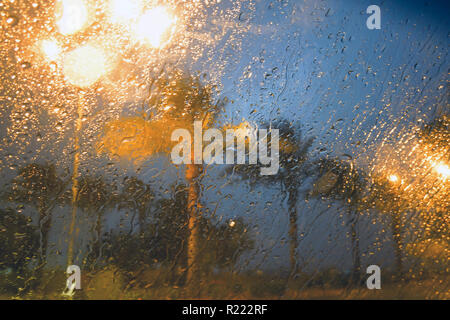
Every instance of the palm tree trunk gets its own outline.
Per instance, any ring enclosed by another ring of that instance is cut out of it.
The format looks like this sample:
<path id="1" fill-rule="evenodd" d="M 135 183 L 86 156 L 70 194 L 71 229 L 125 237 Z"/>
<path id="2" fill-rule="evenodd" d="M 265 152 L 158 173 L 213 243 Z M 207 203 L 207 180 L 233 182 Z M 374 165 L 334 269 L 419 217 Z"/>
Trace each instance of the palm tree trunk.
<path id="1" fill-rule="evenodd" d="M 39 215 L 40 237 L 40 246 L 39 265 L 42 266 L 46 263 L 47 257 L 47 251 L 49 235 L 50 230 L 51 226 L 51 216 L 47 211 L 45 208 L 41 208 L 40 210 L 39 208 Z"/>
<path id="2" fill-rule="evenodd" d="M 95 228 L 97 237 L 95 245 L 95 251 L 97 262 L 101 255 L 102 235 L 102 213 L 100 210 L 97 214 L 96 228 L 95 226 Z"/>
<path id="3" fill-rule="evenodd" d="M 198 179 L 200 172 L 200 165 L 194 164 L 188 164 L 185 173 L 188 184 L 188 195 L 187 210 L 189 215 L 188 226 L 187 271 L 186 283 L 191 284 L 197 279 L 199 267 L 197 261 L 199 245 L 198 243 L 199 229 L 198 221 L 200 216 L 199 205 L 199 184 Z"/>
<path id="4" fill-rule="evenodd" d="M 297 200 L 298 196 L 296 187 L 293 186 L 288 189 L 289 195 L 288 200 L 289 220 L 290 226 L 289 230 L 290 246 L 290 276 L 294 276 L 297 271 L 297 256 L 298 238 L 297 211 L 296 204 L 297 206 Z"/>
<path id="5" fill-rule="evenodd" d="M 359 243 L 359 238 L 357 233 L 358 213 L 356 212 L 354 213 L 350 212 L 351 216 L 352 216 L 351 227 L 352 252 L 353 268 L 352 275 L 352 279 L 353 283 L 358 283 L 360 279 L 361 275 L 360 273 L 361 271 L 360 252 Z"/>
<path id="6" fill-rule="evenodd" d="M 394 246 L 395 262 L 395 268 L 396 276 L 400 276 L 402 272 L 403 267 L 402 264 L 402 233 L 401 216 L 399 212 L 393 212 L 391 215 L 391 230 L 393 237 Z"/>
<path id="7" fill-rule="evenodd" d="M 140 237 L 142 237 L 144 233 L 145 229 L 145 208 L 139 208 L 138 214 L 139 232 Z"/>

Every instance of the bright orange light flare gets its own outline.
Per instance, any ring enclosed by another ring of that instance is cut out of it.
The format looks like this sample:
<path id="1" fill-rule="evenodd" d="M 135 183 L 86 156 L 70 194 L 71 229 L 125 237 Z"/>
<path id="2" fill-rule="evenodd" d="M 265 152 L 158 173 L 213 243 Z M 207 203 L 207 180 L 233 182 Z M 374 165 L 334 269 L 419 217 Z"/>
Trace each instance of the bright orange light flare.
<path id="1" fill-rule="evenodd" d="M 61 49 L 56 41 L 52 40 L 43 40 L 41 43 L 41 49 L 47 60 L 51 62 L 58 60 L 59 57 L 61 52 Z"/>
<path id="2" fill-rule="evenodd" d="M 62 10 L 62 14 L 60 18 L 56 23 L 58 27 L 60 33 L 64 35 L 70 35 L 75 33 L 79 31 L 85 27 L 87 23 L 88 17 L 88 10 L 86 4 L 84 0 L 61 0 Z"/>
<path id="3" fill-rule="evenodd" d="M 64 57 L 63 66 L 63 72 L 69 83 L 79 87 L 86 87 L 91 85 L 97 81 L 102 76 L 108 72 L 108 62 L 103 52 L 99 49 L 90 45 L 85 45 L 70 52 Z"/>
<path id="4" fill-rule="evenodd" d="M 110 18 L 112 22 L 121 23 L 125 23 L 131 20 L 137 19 L 141 11 L 141 2 L 134 0 L 111 0 L 109 4 L 109 12 Z"/>
<path id="5" fill-rule="evenodd" d="M 397 183 L 399 180 L 398 176 L 394 174 L 392 174 L 388 176 L 388 180 L 393 183 Z"/>
<path id="6" fill-rule="evenodd" d="M 440 162 L 434 166 L 434 171 L 443 177 L 444 179 L 448 179 L 450 175 L 450 169 L 448 165 L 444 163 Z"/>
<path id="7" fill-rule="evenodd" d="M 135 30 L 135 34 L 138 39 L 145 42 L 149 43 L 153 47 L 158 47 L 162 45 L 164 41 L 165 36 L 170 38 L 170 33 L 172 28 L 176 22 L 176 18 L 169 13 L 166 8 L 159 6 L 146 11 L 140 19 L 136 26 Z"/>

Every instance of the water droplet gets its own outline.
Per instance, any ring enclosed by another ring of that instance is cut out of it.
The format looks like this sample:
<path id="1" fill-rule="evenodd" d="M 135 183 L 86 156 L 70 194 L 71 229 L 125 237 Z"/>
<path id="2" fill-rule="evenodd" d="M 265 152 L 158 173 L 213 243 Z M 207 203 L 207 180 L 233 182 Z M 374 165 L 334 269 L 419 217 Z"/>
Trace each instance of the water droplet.
<path id="1" fill-rule="evenodd" d="M 12 27 L 16 26 L 17 25 L 19 21 L 18 17 L 14 16 L 15 15 L 11 15 L 6 19 L 6 23 Z"/>

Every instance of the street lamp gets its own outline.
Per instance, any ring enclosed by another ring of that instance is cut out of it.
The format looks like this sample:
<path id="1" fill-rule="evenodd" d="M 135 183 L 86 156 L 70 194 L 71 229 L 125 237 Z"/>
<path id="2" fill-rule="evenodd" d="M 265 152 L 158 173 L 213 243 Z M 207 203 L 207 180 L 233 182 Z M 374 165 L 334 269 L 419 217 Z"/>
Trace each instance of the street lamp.
<path id="1" fill-rule="evenodd" d="M 42 52 L 47 60 L 50 62 L 54 62 L 55 61 L 60 57 L 61 49 L 58 44 L 55 40 L 43 40 L 41 44 L 41 48 Z"/>
<path id="2" fill-rule="evenodd" d="M 388 176 L 388 180 L 393 183 L 397 183 L 399 180 L 398 176 L 396 174 L 392 174 Z"/>
<path id="3" fill-rule="evenodd" d="M 139 15 L 142 9 L 142 2 L 137 0 L 111 0 L 109 3 L 108 12 L 110 20 L 115 23 L 120 23 L 125 24 L 131 21 L 136 19 Z"/>
<path id="4" fill-rule="evenodd" d="M 443 180 L 447 180 L 449 178 L 450 174 L 450 169 L 448 165 L 442 162 L 440 162 L 438 163 L 433 165 L 433 170 L 442 177 Z"/>
<path id="5" fill-rule="evenodd" d="M 164 40 L 169 40 L 170 36 L 172 27 L 176 24 L 176 19 L 169 13 L 165 7 L 160 6 L 151 9 L 145 12 L 140 18 L 138 22 L 135 26 L 133 31 L 138 40 L 149 44 L 155 48 L 162 46 L 165 42 Z M 167 39 L 164 37 L 168 37 Z"/>
<path id="6" fill-rule="evenodd" d="M 69 231 L 68 256 L 68 265 L 73 264 L 74 233 L 77 210 L 77 199 L 79 192 L 78 182 L 80 158 L 80 137 L 82 126 L 83 112 L 86 90 L 114 68 L 110 58 L 98 44 L 93 41 L 92 35 L 84 36 L 81 44 L 68 52 L 64 51 L 57 40 L 51 38 L 40 42 L 40 51 L 47 61 L 53 63 L 57 62 L 61 69 L 66 82 L 77 89 L 78 94 L 77 101 L 77 118 L 75 124 L 74 159 L 72 181 L 72 213 Z M 174 31 L 176 19 L 165 7 L 159 6 L 151 8 L 143 13 L 143 6 L 142 1 L 134 0 L 109 0 L 108 13 L 111 23 L 121 23 L 123 27 L 128 28 L 129 35 L 141 42 L 146 43 L 155 48 L 161 47 L 169 41 Z M 94 16 L 93 11 L 87 4 L 87 0 L 61 0 L 57 7 L 56 25 L 59 34 L 65 36 L 71 36 L 88 27 Z M 115 29 L 111 29 L 113 33 L 122 32 Z M 113 38 L 121 35 L 113 34 Z"/>
<path id="7" fill-rule="evenodd" d="M 77 87 L 82 88 L 88 87 L 95 83 L 101 77 L 107 73 L 108 69 L 108 62 L 106 57 L 102 50 L 92 45 L 88 44 L 77 48 L 65 55 L 63 62 L 63 73 L 69 83 Z"/>
<path id="8" fill-rule="evenodd" d="M 69 230 L 68 261 L 68 265 L 72 265 L 73 259 L 74 231 L 77 211 L 77 199 L 79 191 L 78 182 L 80 155 L 80 136 L 82 127 L 83 109 L 85 91 L 83 89 L 88 87 L 96 82 L 108 72 L 108 62 L 102 50 L 92 45 L 88 44 L 75 49 L 67 54 L 63 60 L 63 73 L 69 83 L 78 88 L 78 97 L 77 110 L 78 116 L 75 125 L 75 137 L 74 146 L 75 150 L 72 181 L 72 213 L 71 222 Z"/>
<path id="9" fill-rule="evenodd" d="M 59 19 L 56 22 L 59 32 L 63 35 L 70 35 L 75 33 L 81 30 L 86 27 L 89 19 L 89 13 L 88 8 L 84 0 L 62 0 L 60 10 L 56 10 L 61 12 Z"/>
<path id="10" fill-rule="evenodd" d="M 82 125 L 84 97 L 85 93 L 84 89 L 90 86 L 99 80 L 107 71 L 107 59 L 102 51 L 92 45 L 88 44 L 77 48 L 65 54 L 62 60 L 62 65 L 63 73 L 67 81 L 76 88 L 78 93 L 77 110 L 78 117 L 75 123 L 74 159 L 72 181 L 72 213 L 69 231 L 68 258 L 68 265 L 73 264 L 74 233 L 77 209 L 77 199 L 79 191 L 78 180 L 80 156 L 80 136 Z M 71 35 L 80 31 L 86 27 L 90 18 L 89 9 L 84 0 L 62 0 L 61 14 L 56 23 L 59 33 L 65 36 Z M 61 50 L 55 41 L 48 40 L 43 42 L 43 50 L 47 58 L 52 61 L 56 60 L 61 53 Z"/>

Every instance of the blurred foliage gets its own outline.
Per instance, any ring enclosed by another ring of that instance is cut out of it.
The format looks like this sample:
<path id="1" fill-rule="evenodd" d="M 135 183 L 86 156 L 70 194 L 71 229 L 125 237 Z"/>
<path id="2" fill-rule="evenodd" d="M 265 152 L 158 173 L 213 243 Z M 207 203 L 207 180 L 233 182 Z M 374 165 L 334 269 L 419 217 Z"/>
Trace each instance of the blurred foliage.
<path id="1" fill-rule="evenodd" d="M 13 181 L 10 189 L 5 192 L 9 201 L 21 204 L 28 204 L 34 207 L 38 212 L 39 216 L 38 221 L 40 232 L 40 255 L 39 253 L 40 265 L 45 264 L 46 260 L 49 233 L 51 228 L 52 220 L 52 211 L 56 204 L 60 203 L 63 198 L 63 193 L 66 187 L 66 183 L 59 177 L 53 164 L 45 164 L 31 163 L 19 169 L 17 177 Z"/>
<path id="2" fill-rule="evenodd" d="M 64 272 L 66 237 L 73 209 L 78 259 L 83 261 L 83 289 L 76 298 L 192 298 L 185 281 L 191 259 L 201 272 L 201 298 L 449 298 L 450 244 L 448 74 L 448 25 L 442 4 L 423 0 L 405 4 L 385 1 L 383 5 L 398 21 L 374 34 L 366 31 L 363 8 L 332 1 L 188 1 L 155 1 L 177 17 L 160 47 L 151 47 L 134 34 L 136 21 L 116 23 L 107 1 L 88 1 L 77 10 L 63 10 L 68 21 L 79 12 L 88 21 L 71 35 L 61 32 L 61 1 L 9 1 L 0 2 L 0 50 L 2 57 L 0 112 L 2 193 L 0 206 L 0 297 L 59 298 L 67 276 Z M 159 155 L 167 156 L 175 143 L 170 140 L 171 132 L 182 127 L 192 133 L 194 120 L 202 121 L 204 128 L 255 130 L 259 128 L 280 130 L 280 170 L 275 176 L 260 176 L 260 164 L 230 166 L 224 175 L 212 166 L 187 165 L 184 177 L 177 176 L 178 186 L 166 190 L 178 168 L 150 164 Z M 363 283 L 353 281 L 367 263 L 381 264 L 383 289 L 368 292 Z M 92 44 L 106 59 L 81 59 L 82 70 L 74 70 L 73 51 Z M 75 153 L 80 170 L 78 199 L 72 200 L 76 187 L 70 178 Z M 99 80 L 80 90 L 70 73 Z M 138 15 L 143 16 L 154 4 L 146 3 Z M 305 122 L 301 129 L 293 120 L 300 118 Z M 73 132 L 75 116 L 78 120 L 76 139 Z M 217 202 L 217 211 L 210 215 L 210 207 Z M 284 270 L 289 255 L 290 275 Z"/>
<path id="3" fill-rule="evenodd" d="M 336 158 L 332 159 L 325 158 L 319 160 L 317 164 L 317 172 L 319 176 L 316 180 L 310 193 L 311 197 L 319 197 L 323 200 L 330 201 L 338 201 L 346 207 L 347 217 L 350 230 L 350 234 L 352 245 L 352 261 L 353 265 L 352 278 L 352 282 L 359 283 L 362 275 L 361 265 L 360 236 L 358 229 L 358 222 L 360 217 L 369 207 L 365 196 L 368 184 L 367 177 L 362 170 L 358 170 L 351 161 L 344 161 Z"/>
<path id="4" fill-rule="evenodd" d="M 203 127 L 212 126 L 218 114 L 222 111 L 225 104 L 224 99 L 213 102 L 213 93 L 215 89 L 202 81 L 200 76 L 192 76 L 175 69 L 168 77 L 162 77 L 153 80 L 150 90 L 150 94 L 147 103 L 153 111 L 144 114 L 140 117 L 125 117 L 108 122 L 104 127 L 104 133 L 99 142 L 97 148 L 100 153 L 104 152 L 114 156 L 118 156 L 134 162 L 140 162 L 159 153 L 165 154 L 170 153 L 171 148 L 179 142 L 171 141 L 171 135 L 175 129 L 187 129 L 193 134 L 194 120 L 202 121 Z"/>
<path id="5" fill-rule="evenodd" d="M 308 175 L 308 152 L 312 145 L 314 138 L 309 138 L 305 139 L 302 135 L 301 128 L 285 119 L 283 119 L 269 124 L 265 123 L 260 126 L 260 129 L 266 129 L 268 133 L 268 143 L 267 150 L 271 150 L 271 141 L 272 137 L 271 128 L 279 129 L 279 169 L 276 175 L 261 175 L 261 164 L 249 165 L 237 164 L 226 169 L 227 174 L 236 174 L 251 185 L 261 184 L 268 185 L 279 184 L 283 196 L 288 198 L 289 228 L 290 273 L 293 277 L 298 271 L 297 258 L 298 239 L 299 235 L 297 222 L 298 218 L 297 208 L 299 196 L 298 190 Z"/>
<path id="6" fill-rule="evenodd" d="M 159 199 L 155 205 L 155 209 L 148 218 L 149 222 L 145 227 L 142 233 L 128 234 L 118 233 L 110 233 L 106 241 L 108 245 L 105 251 L 105 256 L 109 257 L 109 262 L 124 270 L 131 272 L 137 271 L 150 267 L 166 268 L 169 273 L 169 281 L 182 281 L 187 265 L 187 259 L 188 215 L 186 210 L 187 194 L 185 185 L 178 185 L 170 199 Z M 225 223 L 219 223 L 214 219 L 202 216 L 199 219 L 200 238 L 199 243 L 200 257 L 198 261 L 199 268 L 203 274 L 212 273 L 215 269 L 226 270 L 232 268 L 241 255 L 253 247 L 253 241 L 246 225 L 242 219 L 233 220 L 233 224 Z"/>
<path id="7" fill-rule="evenodd" d="M 17 271 L 23 271 L 26 266 L 36 255 L 36 250 L 39 246 L 39 237 L 35 226 L 33 226 L 31 218 L 27 217 L 20 213 L 12 209 L 0 209 L 0 269 L 3 272 L 8 272 L 7 268 Z"/>
<path id="8" fill-rule="evenodd" d="M 271 137 L 270 132 L 271 128 L 279 130 L 279 158 L 280 168 L 277 174 L 273 175 L 268 175 L 262 176 L 260 173 L 261 164 L 253 165 L 235 165 L 227 169 L 227 174 L 235 173 L 251 184 L 263 184 L 278 183 L 286 190 L 292 187 L 297 189 L 308 174 L 307 167 L 308 152 L 314 140 L 312 137 L 307 138 L 303 137 L 301 129 L 298 124 L 292 123 L 286 119 L 282 119 L 269 124 L 263 123 L 255 129 L 264 129 L 268 130 L 268 144 L 267 149 L 270 150 L 271 142 Z"/>
<path id="9" fill-rule="evenodd" d="M 39 237 L 37 229 L 32 223 L 31 218 L 27 217 L 20 213 L 12 209 L 0 209 L 0 293 L 13 295 L 19 293 L 20 291 L 32 277 L 32 273 L 29 267 L 32 262 L 36 257 L 37 250 L 39 247 Z"/>

